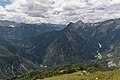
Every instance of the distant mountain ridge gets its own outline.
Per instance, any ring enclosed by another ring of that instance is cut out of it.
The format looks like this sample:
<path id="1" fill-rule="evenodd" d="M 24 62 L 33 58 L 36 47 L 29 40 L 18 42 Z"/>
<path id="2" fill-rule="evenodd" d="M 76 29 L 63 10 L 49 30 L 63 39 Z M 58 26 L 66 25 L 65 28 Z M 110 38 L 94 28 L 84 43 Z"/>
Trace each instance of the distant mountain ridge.
<path id="1" fill-rule="evenodd" d="M 75 22 L 77 23 L 72 23 L 68 24 L 66 28 L 60 31 L 55 32 L 45 33 L 35 37 L 29 41 L 28 40 L 28 44 L 24 52 L 28 55 L 26 56 L 32 56 L 33 59 L 32 60 L 36 59 L 35 62 L 38 61 L 38 63 L 41 62 L 41 64 L 47 65 L 51 65 L 68 64 L 74 64 L 91 61 L 95 61 L 98 60 L 98 62 L 103 62 L 109 67 L 120 67 L 119 64 L 119 55 L 116 51 L 118 52 L 120 47 L 116 45 L 117 42 L 119 46 L 120 37 L 120 19 L 113 19 L 102 22 L 96 23 L 85 23 L 81 21 Z M 112 56 L 111 57 L 107 57 L 105 56 L 111 55 L 112 53 Z M 118 48 L 114 51 L 114 47 Z M 111 47 L 109 46 L 113 46 L 112 47 L 111 49 L 107 49 Z M 45 46 L 46 47 L 41 47 L 41 46 Z M 57 35 L 53 35 L 53 33 L 55 34 Z M 113 54 L 113 50 L 115 54 Z M 115 59 L 117 58 L 118 60 Z"/>
<path id="2" fill-rule="evenodd" d="M 31 37 L 36 36 L 45 32 L 49 32 L 54 30 L 58 30 L 58 31 L 64 28 L 66 26 L 64 25 L 49 24 L 44 24 L 44 23 L 39 25 L 37 24 L 32 24 L 18 23 L 13 22 L 9 21 L 0 21 L 0 36 L 4 38 L 6 40 L 10 42 L 11 42 L 11 43 L 16 45 L 17 43 L 17 46 L 23 46 L 25 41 L 29 40 Z"/>

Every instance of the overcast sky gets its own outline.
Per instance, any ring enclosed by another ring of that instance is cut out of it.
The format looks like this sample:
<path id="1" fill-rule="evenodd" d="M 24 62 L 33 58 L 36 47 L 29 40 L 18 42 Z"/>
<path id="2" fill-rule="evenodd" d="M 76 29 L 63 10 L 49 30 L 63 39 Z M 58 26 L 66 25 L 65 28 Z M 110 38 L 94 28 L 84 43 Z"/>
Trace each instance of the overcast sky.
<path id="1" fill-rule="evenodd" d="M 108 19 L 120 18 L 120 0 L 0 0 L 0 20 L 9 20 L 18 22 L 31 23 L 42 23 L 40 22 L 49 23 L 63 24 L 67 24 L 71 21 L 74 21 L 81 20 L 85 22 L 91 22 L 102 21 Z"/>

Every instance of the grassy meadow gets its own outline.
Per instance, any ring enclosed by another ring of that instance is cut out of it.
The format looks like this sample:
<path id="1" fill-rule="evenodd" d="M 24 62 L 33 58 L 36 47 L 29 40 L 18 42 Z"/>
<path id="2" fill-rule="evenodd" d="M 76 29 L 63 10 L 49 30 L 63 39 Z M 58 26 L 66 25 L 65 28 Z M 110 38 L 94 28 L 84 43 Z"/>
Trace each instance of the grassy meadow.
<path id="1" fill-rule="evenodd" d="M 84 72 L 81 72 L 81 71 L 70 74 L 65 74 L 57 76 L 55 76 L 43 79 L 36 79 L 39 80 L 120 80 L 120 70 L 117 70 L 113 71 L 100 71 L 93 73 L 87 73 L 83 75 L 80 74 Z"/>

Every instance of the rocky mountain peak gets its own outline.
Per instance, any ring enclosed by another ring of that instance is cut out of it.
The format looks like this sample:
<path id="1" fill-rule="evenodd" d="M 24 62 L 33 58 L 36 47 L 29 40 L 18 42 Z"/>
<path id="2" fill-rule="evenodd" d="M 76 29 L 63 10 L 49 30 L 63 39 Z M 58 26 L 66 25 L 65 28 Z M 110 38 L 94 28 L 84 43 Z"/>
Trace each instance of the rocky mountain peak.
<path id="1" fill-rule="evenodd" d="M 85 23 L 81 20 L 79 20 L 74 24 L 79 25 L 83 25 Z"/>
<path id="2" fill-rule="evenodd" d="M 75 23 L 71 22 L 68 24 L 68 28 L 71 32 L 73 30 L 74 31 L 78 29 L 79 27 L 84 25 L 84 21 L 83 23 L 81 20 L 80 20 Z"/>

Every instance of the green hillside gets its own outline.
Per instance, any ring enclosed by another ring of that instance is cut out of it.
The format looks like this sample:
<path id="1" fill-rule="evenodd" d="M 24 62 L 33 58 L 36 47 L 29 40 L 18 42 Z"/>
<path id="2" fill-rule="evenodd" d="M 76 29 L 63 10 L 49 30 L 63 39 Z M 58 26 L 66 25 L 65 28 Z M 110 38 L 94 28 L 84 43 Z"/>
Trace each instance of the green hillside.
<path id="1" fill-rule="evenodd" d="M 24 73 L 26 73 L 34 69 L 35 66 L 34 65 L 30 60 L 24 58 L 17 54 L 16 49 L 13 45 L 2 38 L 0 36 L 0 79 L 2 79 L 8 77 L 15 76 L 16 75 L 20 75 Z"/>
<path id="2" fill-rule="evenodd" d="M 87 73 L 84 75 L 80 75 L 84 72 L 77 72 L 70 74 L 66 74 L 58 76 L 56 76 L 48 78 L 42 79 L 42 80 L 120 80 L 120 70 L 115 70 L 117 71 L 106 71 L 104 72 L 100 71 L 93 73 Z M 41 79 L 37 79 L 37 80 L 41 80 Z"/>

